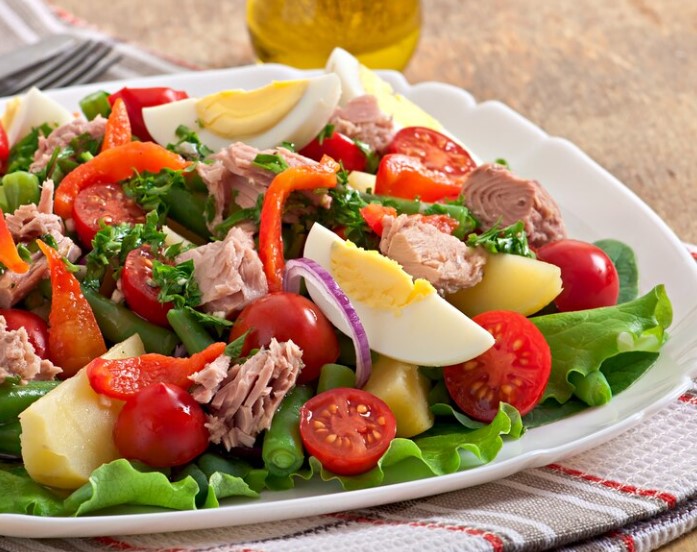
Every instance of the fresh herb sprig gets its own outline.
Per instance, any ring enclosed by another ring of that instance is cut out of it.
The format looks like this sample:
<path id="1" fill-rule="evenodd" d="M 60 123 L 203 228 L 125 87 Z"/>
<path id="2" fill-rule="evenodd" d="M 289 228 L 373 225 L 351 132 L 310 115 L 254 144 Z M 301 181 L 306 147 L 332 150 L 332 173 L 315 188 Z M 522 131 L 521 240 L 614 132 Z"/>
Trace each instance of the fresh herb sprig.
<path id="1" fill-rule="evenodd" d="M 468 236 L 466 241 L 467 245 L 474 247 L 480 246 L 490 253 L 506 253 L 535 258 L 535 254 L 530 250 L 522 220 L 503 228 L 497 223 L 490 229 L 480 234 L 473 233 Z"/>

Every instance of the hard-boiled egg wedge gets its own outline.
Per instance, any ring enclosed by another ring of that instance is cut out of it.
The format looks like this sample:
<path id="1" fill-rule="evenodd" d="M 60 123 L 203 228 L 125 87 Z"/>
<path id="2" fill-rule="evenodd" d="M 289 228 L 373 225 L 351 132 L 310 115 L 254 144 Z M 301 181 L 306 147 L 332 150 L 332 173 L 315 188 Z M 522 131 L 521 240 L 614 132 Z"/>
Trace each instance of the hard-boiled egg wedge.
<path id="1" fill-rule="evenodd" d="M 387 115 L 392 116 L 397 129 L 410 126 L 422 126 L 443 132 L 443 125 L 437 120 L 418 106 L 400 94 L 395 93 L 391 85 L 361 63 L 352 54 L 340 48 L 335 48 L 327 61 L 326 70 L 330 74 L 335 73 L 341 81 L 342 95 L 339 103 L 343 106 L 352 99 L 359 96 L 368 94 L 376 96 L 380 110 Z"/>
<path id="2" fill-rule="evenodd" d="M 481 354 L 493 345 L 494 339 L 490 334 L 438 295 L 430 283 L 422 279 L 413 280 L 396 262 L 375 251 L 358 248 L 351 242 L 343 240 L 322 225 L 315 223 L 308 235 L 303 255 L 313 260 L 329 272 L 350 300 L 364 327 L 371 350 L 403 362 L 427 366 L 443 366 L 463 362 Z M 346 322 L 336 306 L 322 295 L 311 283 L 307 282 L 308 292 L 322 311 L 339 330 L 350 335 Z"/>
<path id="3" fill-rule="evenodd" d="M 59 126 L 71 121 L 74 117 L 71 112 L 43 93 L 39 89 L 34 87 L 25 94 L 9 100 L 0 121 L 6 132 L 10 146 L 25 137 L 33 128 L 38 127 L 46 123 L 52 127 Z"/>
<path id="4" fill-rule="evenodd" d="M 179 141 L 175 131 L 179 125 L 184 125 L 197 132 L 202 142 L 211 149 L 217 151 L 236 141 L 242 141 L 259 149 L 265 149 L 278 146 L 285 141 L 293 143 L 299 150 L 315 138 L 327 123 L 338 103 L 341 92 L 340 81 L 336 75 L 328 74 L 313 78 L 274 82 L 261 88 L 253 90 L 231 90 L 223 91 L 200 98 L 191 98 L 143 109 L 143 118 L 148 131 L 157 143 L 164 145 Z"/>

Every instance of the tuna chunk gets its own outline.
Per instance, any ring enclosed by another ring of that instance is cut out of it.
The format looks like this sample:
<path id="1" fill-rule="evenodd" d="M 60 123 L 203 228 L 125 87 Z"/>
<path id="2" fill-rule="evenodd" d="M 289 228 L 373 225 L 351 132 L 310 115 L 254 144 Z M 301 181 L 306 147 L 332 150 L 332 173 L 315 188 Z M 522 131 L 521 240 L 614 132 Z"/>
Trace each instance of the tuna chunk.
<path id="1" fill-rule="evenodd" d="M 468 175 L 463 185 L 465 203 L 485 229 L 492 228 L 499 220 L 504 227 L 513 224 L 520 220 L 524 222 L 524 228 L 530 244 L 537 248 L 548 242 L 566 237 L 566 231 L 559 208 L 546 190 L 536 181 L 517 177 L 504 167 L 496 164 L 486 164 L 478 167 Z"/>
<path id="2" fill-rule="evenodd" d="M 214 161 L 211 165 L 199 164 L 198 171 L 214 201 L 215 209 L 214 216 L 208 227 L 212 230 L 222 221 L 232 201 L 242 208 L 253 207 L 256 203 L 258 196 L 265 192 L 275 175 L 272 171 L 254 166 L 253 161 L 257 155 L 261 153 L 281 156 L 289 166 L 293 167 L 316 164 L 317 162 L 285 148 L 278 148 L 262 151 L 241 142 L 232 144 L 211 157 Z M 325 204 L 328 196 L 324 195 L 319 198 L 311 192 L 306 192 L 307 197 L 311 198 L 314 203 Z"/>
<path id="3" fill-rule="evenodd" d="M 8 377 L 17 376 L 24 382 L 31 380 L 50 380 L 63 371 L 54 365 L 51 361 L 40 358 L 36 353 L 33 346 L 29 341 L 27 331 L 24 327 L 14 330 L 7 329 L 5 317 L 0 316 L 0 384 Z"/>
<path id="4" fill-rule="evenodd" d="M 101 116 L 98 116 L 90 122 L 83 119 L 77 118 L 53 130 L 48 137 L 39 136 L 39 141 L 38 148 L 35 153 L 34 160 L 30 167 L 30 172 L 38 172 L 45 168 L 56 148 L 64 148 L 76 137 L 86 133 L 95 139 L 103 137 L 105 131 L 106 119 Z"/>
<path id="5" fill-rule="evenodd" d="M 223 241 L 216 241 L 184 252 L 176 258 L 177 264 L 192 258 L 194 265 L 194 275 L 202 294 L 201 305 L 204 311 L 225 317 L 241 309 L 255 299 L 268 293 L 268 287 L 262 264 L 254 247 L 252 236 L 240 228 L 232 227 Z"/>
<path id="6" fill-rule="evenodd" d="M 380 111 L 376 97 L 372 95 L 363 95 L 351 99 L 345 107 L 338 107 L 329 122 L 334 125 L 335 131 L 345 135 L 352 139 L 364 142 L 377 152 L 382 152 L 390 142 L 394 133 L 394 125 L 391 117 L 387 116 Z"/>
<path id="7" fill-rule="evenodd" d="M 206 424 L 210 434 L 210 441 L 215 444 L 221 444 L 228 450 L 237 446 L 252 447 L 258 434 L 269 427 L 274 414 L 284 396 L 294 385 L 298 375 L 303 366 L 301 349 L 291 341 L 280 343 L 273 338 L 269 345 L 243 363 L 230 366 L 232 360 L 224 355 L 209 364 L 190 378 L 197 384 L 192 391 L 193 398 L 208 407 L 208 420 Z"/>
<path id="8" fill-rule="evenodd" d="M 383 218 L 383 232 L 379 246 L 381 253 L 398 262 L 413 277 L 427 279 L 439 293 L 453 293 L 458 290 L 470 287 L 478 283 L 482 278 L 484 265 L 486 261 L 486 254 L 478 248 L 469 247 L 459 239 L 442 231 L 435 226 L 423 221 L 423 217 L 416 215 L 401 215 L 394 217 L 388 215 Z"/>
<path id="9" fill-rule="evenodd" d="M 44 181 L 39 203 L 22 205 L 11 214 L 5 215 L 7 226 L 16 242 L 29 242 L 43 235 L 49 234 L 63 238 L 64 226 L 61 218 L 53 213 L 53 193 L 54 185 L 51 179 Z"/>
<path id="10" fill-rule="evenodd" d="M 43 235 L 51 235 L 57 243 L 59 252 L 71 261 L 75 261 L 80 256 L 81 252 L 71 239 L 64 235 L 65 230 L 61 218 L 51 212 L 53 201 L 52 197 L 54 186 L 50 179 L 44 182 L 38 207 L 34 204 L 21 205 L 14 213 L 5 215 L 5 221 L 16 243 L 27 243 Z M 0 308 L 8 308 L 20 301 L 43 279 L 48 277 L 48 264 L 42 252 L 37 252 L 32 255 L 29 272 L 20 274 L 7 271 L 0 276 Z"/>

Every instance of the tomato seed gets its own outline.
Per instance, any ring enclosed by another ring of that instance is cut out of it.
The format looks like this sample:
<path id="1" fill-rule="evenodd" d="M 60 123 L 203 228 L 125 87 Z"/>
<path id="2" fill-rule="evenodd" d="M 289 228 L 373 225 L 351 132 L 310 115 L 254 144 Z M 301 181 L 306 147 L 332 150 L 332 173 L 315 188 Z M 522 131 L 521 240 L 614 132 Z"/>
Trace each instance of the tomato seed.
<path id="1" fill-rule="evenodd" d="M 335 434 L 329 434 L 325 439 L 325 441 L 329 443 L 334 443 L 337 439 L 339 437 Z"/>
<path id="2" fill-rule="evenodd" d="M 384 416 L 379 416 L 377 419 L 377 421 L 378 425 L 383 426 L 386 424 L 386 420 Z"/>
<path id="3" fill-rule="evenodd" d="M 512 350 L 514 351 L 518 351 L 524 344 L 523 340 L 521 339 L 516 339 L 512 344 Z"/>
<path id="4" fill-rule="evenodd" d="M 338 405 L 334 404 L 332 404 L 328 406 L 328 409 L 331 414 L 335 414 L 337 413 L 339 408 Z"/>
<path id="5" fill-rule="evenodd" d="M 368 412 L 368 408 L 367 406 L 363 404 L 359 404 L 356 408 L 356 411 L 360 414 L 364 414 Z"/>
<path id="6" fill-rule="evenodd" d="M 326 426 L 327 425 L 318 420 L 314 420 L 313 422 L 313 426 L 316 428 L 325 428 Z"/>

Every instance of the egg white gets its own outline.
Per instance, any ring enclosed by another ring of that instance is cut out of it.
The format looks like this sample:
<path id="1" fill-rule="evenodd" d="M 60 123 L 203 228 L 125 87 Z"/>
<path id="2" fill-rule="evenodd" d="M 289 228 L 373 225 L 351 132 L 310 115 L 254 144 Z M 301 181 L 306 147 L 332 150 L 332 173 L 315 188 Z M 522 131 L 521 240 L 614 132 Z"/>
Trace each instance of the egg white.
<path id="1" fill-rule="evenodd" d="M 494 339 L 489 333 L 437 294 L 434 289 L 434 293 L 405 306 L 399 314 L 389 309 L 379 309 L 348 296 L 366 332 L 371 350 L 403 362 L 425 366 L 443 366 L 460 363 L 480 355 L 493 345 Z M 303 255 L 315 261 L 331 274 L 331 253 L 333 247 L 346 247 L 344 240 L 320 224 L 315 223 L 308 235 Z M 351 335 L 349 328 L 339 309 L 318 290 L 311 282 L 307 282 L 308 291 L 313 300 L 332 323 L 345 334 Z M 365 272 L 365 284 L 370 282 L 371 274 Z"/>
<path id="2" fill-rule="evenodd" d="M 34 128 L 46 123 L 52 126 L 59 126 L 69 122 L 74 119 L 73 114 L 54 100 L 46 95 L 34 86 L 25 94 L 19 97 L 19 103 L 9 121 L 5 120 L 4 125 L 10 147 L 22 139 Z"/>
<path id="3" fill-rule="evenodd" d="M 278 146 L 285 141 L 293 143 L 299 150 L 316 137 L 325 126 L 337 106 L 341 92 L 341 85 L 338 77 L 332 73 L 309 79 L 307 89 L 296 105 L 272 128 L 254 135 L 222 136 L 200 126 L 196 110 L 197 98 L 190 98 L 158 106 L 143 109 L 143 117 L 147 129 L 155 141 L 164 146 L 179 140 L 175 132 L 177 127 L 183 124 L 196 132 L 203 144 L 216 151 L 226 147 L 233 142 L 240 141 L 262 150 Z"/>

